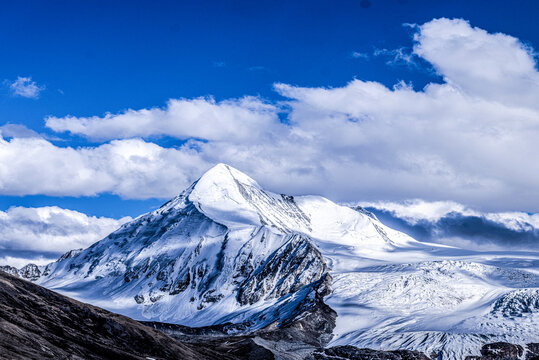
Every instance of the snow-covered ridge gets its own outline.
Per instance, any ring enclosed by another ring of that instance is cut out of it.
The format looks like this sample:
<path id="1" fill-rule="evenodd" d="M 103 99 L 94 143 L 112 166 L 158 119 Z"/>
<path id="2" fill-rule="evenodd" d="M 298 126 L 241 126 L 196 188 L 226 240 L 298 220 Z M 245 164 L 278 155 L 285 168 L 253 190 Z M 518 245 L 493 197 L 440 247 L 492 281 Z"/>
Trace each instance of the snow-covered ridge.
<path id="1" fill-rule="evenodd" d="M 279 303 L 281 298 L 321 279 L 330 271 L 358 261 L 353 258 L 362 254 L 381 254 L 398 246 L 414 243 L 413 239 L 389 229 L 375 219 L 353 209 L 337 205 L 321 197 L 311 196 L 295 197 L 268 192 L 246 175 L 224 164 L 220 164 L 211 169 L 182 193 L 153 212 L 140 216 L 85 250 L 67 254 L 58 262 L 41 269 L 36 281 L 43 285 L 91 302 L 106 302 L 108 308 L 139 318 L 172 322 L 201 326 L 219 323 L 224 317 L 229 321 L 243 321 L 253 314 Z M 334 253 L 345 251 L 345 256 L 326 256 L 327 252 Z"/>
<path id="2" fill-rule="evenodd" d="M 189 200 L 193 202 L 201 212 L 210 218 L 230 228 L 249 226 L 268 226 L 286 232 L 296 231 L 301 232 L 310 232 L 310 221 L 296 204 L 293 197 L 271 193 L 263 190 L 258 183 L 246 175 L 224 164 L 218 164 L 203 175 L 195 184 L 189 195 Z"/>
<path id="3" fill-rule="evenodd" d="M 322 299 L 338 314 L 331 345 L 349 344 L 380 349 L 408 348 L 429 352 L 443 351 L 447 359 L 460 359 L 462 354 L 476 353 L 485 342 L 505 340 L 521 343 L 539 338 L 537 295 L 539 284 L 539 253 L 486 253 L 421 242 L 386 226 L 366 210 L 338 205 L 323 197 L 279 195 L 265 190 L 250 177 L 224 164 L 220 164 L 211 169 L 182 193 L 155 211 L 140 216 L 88 248 L 66 254 L 59 261 L 43 267 L 28 266 L 20 275 L 71 296 L 141 320 L 161 321 L 191 326 L 226 324 L 231 330 L 247 332 L 287 322 Z"/>

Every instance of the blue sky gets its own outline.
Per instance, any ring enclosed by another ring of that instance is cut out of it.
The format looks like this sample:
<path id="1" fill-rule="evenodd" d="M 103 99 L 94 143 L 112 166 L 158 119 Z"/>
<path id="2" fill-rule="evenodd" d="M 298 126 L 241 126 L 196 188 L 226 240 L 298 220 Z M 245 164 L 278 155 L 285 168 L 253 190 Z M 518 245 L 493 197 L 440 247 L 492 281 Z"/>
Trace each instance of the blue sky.
<path id="1" fill-rule="evenodd" d="M 484 1 L 416 1 L 412 0 L 362 1 L 333 1 L 161 1 L 154 3 L 143 1 L 91 1 L 29 1 L 4 3 L 0 15 L 2 78 L 11 81 L 20 76 L 28 76 L 45 88 L 37 100 L 11 96 L 4 83 L 0 104 L 0 123 L 22 124 L 37 132 L 55 135 L 43 125 L 45 116 L 89 116 L 164 105 L 168 99 L 212 96 L 217 100 L 256 94 L 271 100 L 283 100 L 272 88 L 272 84 L 278 82 L 302 86 L 343 86 L 352 79 L 371 80 L 390 86 L 401 80 L 412 83 L 417 90 L 427 83 L 441 81 L 429 64 L 423 61 L 418 67 L 401 64 L 388 65 L 391 55 L 372 56 L 376 50 L 412 47 L 412 30 L 402 26 L 406 23 L 422 24 L 436 17 L 463 18 L 488 31 L 508 33 L 531 45 L 539 43 L 539 28 L 534 24 L 539 5 L 534 1 L 509 2 L 492 0 L 486 8 Z M 160 200 L 123 202 L 113 195 L 98 199 L 29 197 L 0 197 L 1 210 L 13 205 L 38 206 L 54 204 L 106 216 L 135 215 L 158 204 Z M 62 139 L 54 142 L 59 146 L 77 146 L 90 144 L 85 138 L 56 136 Z M 177 140 L 160 138 L 152 140 L 168 147 L 182 142 Z M 369 59 L 353 56 L 354 52 L 369 55 Z"/>
<path id="2" fill-rule="evenodd" d="M 0 112 L 3 121 L 28 124 L 37 130 L 43 130 L 43 117 L 48 114 L 87 116 L 120 111 L 126 108 L 141 108 L 162 105 L 170 98 L 212 95 L 217 99 L 259 94 L 269 98 L 278 98 L 270 87 L 275 81 L 304 86 L 342 86 L 355 77 L 391 85 L 399 80 L 412 81 L 418 89 L 432 80 L 432 74 L 414 69 L 386 66 L 384 56 L 363 62 L 350 56 L 354 52 L 372 53 L 373 49 L 393 49 L 411 45 L 411 31 L 402 28 L 403 23 L 424 23 L 434 18 L 442 17 L 467 19 L 474 25 L 492 32 L 504 32 L 530 43 L 537 43 L 539 29 L 534 25 L 539 6 L 536 1 L 519 1 L 516 7 L 514 2 L 490 1 L 487 9 L 484 1 L 404 0 L 370 1 L 370 7 L 362 7 L 360 0 L 335 2 L 327 1 L 161 1 L 154 4 L 144 1 L 47 1 L 6 2 L 0 14 L 2 76 L 7 79 L 14 79 L 18 76 L 30 76 L 48 89 L 36 103 L 20 99 L 3 99 Z"/>
<path id="3" fill-rule="evenodd" d="M 537 162 L 532 160 L 539 151 L 535 141 L 539 120 L 536 102 L 539 86 L 535 49 L 539 48 L 538 3 L 534 1 L 486 1 L 404 0 L 337 1 L 47 1 L 30 1 L 3 3 L 0 13 L 0 130 L 3 137 L 0 154 L 0 212 L 15 206 L 28 207 L 56 206 L 93 216 L 114 218 L 133 217 L 153 209 L 178 192 L 217 162 L 226 162 L 247 173 L 272 191 L 299 194 L 321 194 L 337 201 L 403 201 L 407 199 L 460 202 L 482 211 L 509 211 L 538 212 Z"/>

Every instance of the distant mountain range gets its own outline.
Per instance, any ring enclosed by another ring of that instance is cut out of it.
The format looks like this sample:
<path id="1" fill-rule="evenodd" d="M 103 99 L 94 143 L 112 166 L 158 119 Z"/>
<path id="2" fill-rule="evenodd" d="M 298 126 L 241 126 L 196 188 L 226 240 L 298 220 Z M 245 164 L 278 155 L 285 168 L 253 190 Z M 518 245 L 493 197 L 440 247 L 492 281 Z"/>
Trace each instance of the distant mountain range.
<path id="1" fill-rule="evenodd" d="M 430 357 L 440 354 L 446 359 L 462 359 L 467 355 L 480 355 L 481 349 L 487 343 L 506 341 L 522 345 L 539 341 L 539 253 L 530 251 L 478 251 L 418 240 L 385 225 L 364 208 L 341 206 L 319 196 L 290 196 L 267 191 L 246 175 L 226 165 L 220 164 L 211 169 L 182 193 L 153 212 L 140 216 L 88 248 L 69 252 L 53 263 L 43 266 L 28 265 L 21 269 L 6 267 L 1 269 L 74 298 L 152 324 L 173 334 L 185 334 L 185 327 L 200 327 L 208 334 L 215 330 L 220 336 L 243 335 L 282 329 L 290 341 L 307 343 L 315 347 L 353 346 L 386 350 L 404 349 L 421 351 Z M 338 356 L 320 352 L 318 356 Z"/>

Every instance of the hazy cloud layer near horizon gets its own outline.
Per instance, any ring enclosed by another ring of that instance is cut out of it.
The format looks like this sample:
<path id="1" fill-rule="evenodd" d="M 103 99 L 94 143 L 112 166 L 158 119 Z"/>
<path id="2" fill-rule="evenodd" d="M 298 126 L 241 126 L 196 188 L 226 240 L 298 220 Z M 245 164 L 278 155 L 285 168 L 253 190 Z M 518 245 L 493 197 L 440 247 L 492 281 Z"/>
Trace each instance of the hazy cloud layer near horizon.
<path id="1" fill-rule="evenodd" d="M 433 242 L 475 250 L 534 250 L 539 248 L 539 214 L 531 214 L 520 212 L 480 212 L 458 203 L 447 201 L 427 202 L 420 200 L 411 200 L 403 202 L 364 202 L 359 205 L 372 212 L 377 218 L 390 227 L 404 232 L 421 241 Z"/>
<path id="2" fill-rule="evenodd" d="M 427 202 L 420 200 L 411 200 L 403 202 L 363 202 L 358 204 L 372 212 L 386 225 L 403 232 L 421 241 L 433 242 L 475 250 L 511 250 L 518 251 L 539 249 L 539 214 L 529 214 L 520 212 L 486 213 L 475 210 L 458 203 L 445 201 Z M 32 208 L 14 207 L 5 212 L 0 212 L 0 265 L 10 265 L 18 267 L 31 263 L 42 265 L 55 261 L 61 254 L 71 249 L 84 248 L 101 239 L 132 218 L 115 219 L 90 217 L 79 212 L 55 207 Z"/>
<path id="3" fill-rule="evenodd" d="M 41 264 L 57 259 L 60 254 L 73 249 L 84 248 L 101 239 L 132 218 L 127 217 L 119 219 L 89 216 L 79 212 L 54 206 L 37 208 L 13 207 L 5 211 L 0 211 L 0 265 L 8 264 L 18 266 L 30 262 Z"/>

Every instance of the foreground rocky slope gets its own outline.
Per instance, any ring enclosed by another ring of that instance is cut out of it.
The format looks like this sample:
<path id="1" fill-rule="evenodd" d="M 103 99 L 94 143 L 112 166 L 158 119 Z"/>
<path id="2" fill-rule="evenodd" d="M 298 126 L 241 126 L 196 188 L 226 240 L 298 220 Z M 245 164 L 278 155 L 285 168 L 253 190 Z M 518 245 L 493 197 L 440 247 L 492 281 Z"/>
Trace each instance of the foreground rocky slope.
<path id="1" fill-rule="evenodd" d="M 181 343 L 160 332 L 121 315 L 114 314 L 102 309 L 76 301 L 26 281 L 0 271 L 0 358 L 5 359 L 167 359 L 239 359 L 240 357 L 222 355 L 208 348 Z"/>
<path id="2" fill-rule="evenodd" d="M 320 343 L 317 337 L 309 337 L 311 333 L 306 328 L 324 325 L 327 319 L 331 320 L 331 314 L 324 313 L 329 309 L 319 309 L 316 314 L 310 313 L 303 319 L 279 329 L 260 331 L 248 336 L 228 336 L 219 328 L 201 329 L 154 323 L 145 325 L 123 316 L 73 300 L 39 286 L 0 271 L 0 358 L 5 359 L 186 359 L 254 360 L 297 359 L 311 358 L 312 354 L 337 353 L 342 350 L 319 350 Z M 283 341 L 294 346 L 295 353 L 291 356 L 290 352 L 284 352 L 276 345 Z M 385 353 L 373 351 L 369 352 L 361 351 L 369 356 L 361 359 L 375 359 L 369 355 Z M 173 335 L 174 339 L 152 328 L 159 328 Z M 413 352 L 401 351 L 401 355 Z M 270 351 L 259 342 L 272 349 Z M 404 357 L 411 360 L 417 357 Z"/>
<path id="3" fill-rule="evenodd" d="M 321 348 L 320 338 L 311 335 L 319 333 L 317 327 L 330 323 L 334 316 L 331 310 L 321 305 L 316 309 L 303 313 L 303 317 L 279 328 L 269 328 L 253 332 L 249 335 L 229 336 L 223 326 L 192 328 L 179 325 L 158 323 L 143 324 L 123 316 L 111 313 L 105 310 L 73 300 L 19 278 L 0 271 L 0 358 L 5 359 L 138 359 L 263 360 L 422 360 L 436 359 L 436 354 L 431 359 L 421 352 L 405 350 L 384 351 L 348 346 Z M 480 356 L 467 356 L 465 360 L 539 360 L 539 343 L 531 343 L 524 346 L 506 343 L 496 343 L 483 346 Z M 152 327 L 160 329 L 172 336 L 168 336 Z"/>

